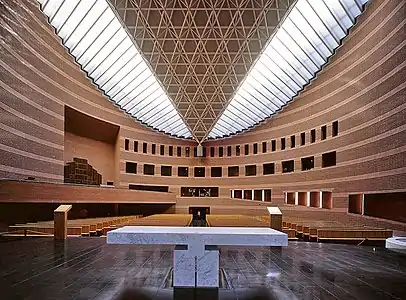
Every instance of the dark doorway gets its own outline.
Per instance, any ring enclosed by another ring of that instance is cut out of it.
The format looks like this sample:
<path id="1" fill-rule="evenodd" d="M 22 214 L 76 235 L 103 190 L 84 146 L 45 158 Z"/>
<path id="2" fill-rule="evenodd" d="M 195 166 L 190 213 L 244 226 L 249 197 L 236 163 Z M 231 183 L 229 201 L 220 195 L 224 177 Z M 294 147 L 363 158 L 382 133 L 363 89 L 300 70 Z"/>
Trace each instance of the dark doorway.
<path id="1" fill-rule="evenodd" d="M 193 215 L 192 222 L 191 226 L 198 227 L 205 227 L 207 226 L 206 217 L 207 214 L 210 214 L 210 207 L 189 207 L 189 214 L 191 214 Z"/>

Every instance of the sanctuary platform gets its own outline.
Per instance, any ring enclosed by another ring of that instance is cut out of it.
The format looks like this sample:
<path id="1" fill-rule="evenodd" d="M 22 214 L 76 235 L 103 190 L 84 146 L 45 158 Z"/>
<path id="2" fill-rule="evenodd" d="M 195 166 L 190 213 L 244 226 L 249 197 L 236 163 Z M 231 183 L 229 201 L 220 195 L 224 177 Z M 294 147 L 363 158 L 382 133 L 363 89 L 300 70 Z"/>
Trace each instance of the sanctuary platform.
<path id="1" fill-rule="evenodd" d="M 103 238 L 84 237 L 80 238 L 70 237 L 64 242 L 54 241 L 52 237 L 10 239 L 2 237 L 0 241 L 0 281 L 1 299 L 50 300 L 124 300 L 129 299 L 178 300 L 201 299 L 205 300 L 292 299 L 376 300 L 393 299 L 404 299 L 406 294 L 405 278 L 406 274 L 406 255 L 382 248 L 373 247 L 322 243 L 290 242 L 288 247 L 220 247 L 220 268 L 224 271 L 227 287 L 208 292 L 202 291 L 186 295 L 184 289 L 175 289 L 167 284 L 173 261 L 173 247 L 160 245 L 108 245 Z"/>

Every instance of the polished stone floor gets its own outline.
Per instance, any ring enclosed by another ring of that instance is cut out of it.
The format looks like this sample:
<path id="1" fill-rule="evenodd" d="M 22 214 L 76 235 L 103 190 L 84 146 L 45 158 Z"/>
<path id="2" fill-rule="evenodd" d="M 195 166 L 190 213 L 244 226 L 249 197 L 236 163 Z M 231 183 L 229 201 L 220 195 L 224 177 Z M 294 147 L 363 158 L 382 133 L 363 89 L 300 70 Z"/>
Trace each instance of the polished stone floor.
<path id="1" fill-rule="evenodd" d="M 166 285 L 165 280 L 170 272 L 172 259 L 172 247 L 106 245 L 105 238 L 70 238 L 64 243 L 55 243 L 52 238 L 33 238 L 11 239 L 0 238 L 0 299 L 92 299 L 96 300 L 107 299 L 179 299 L 183 300 L 192 299 L 336 299 L 406 299 L 406 254 L 390 252 L 385 249 L 366 246 L 290 242 L 288 247 L 280 248 L 252 247 L 221 247 L 221 262 L 229 287 L 216 290 L 174 290 Z"/>

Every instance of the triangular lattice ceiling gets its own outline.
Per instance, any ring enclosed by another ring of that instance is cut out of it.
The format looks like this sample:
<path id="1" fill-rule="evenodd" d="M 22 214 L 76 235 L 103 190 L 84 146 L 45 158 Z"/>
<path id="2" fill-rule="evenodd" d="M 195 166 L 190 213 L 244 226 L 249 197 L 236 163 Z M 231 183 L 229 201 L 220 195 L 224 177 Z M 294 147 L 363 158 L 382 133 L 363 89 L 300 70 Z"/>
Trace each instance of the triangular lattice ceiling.
<path id="1" fill-rule="evenodd" d="M 189 126 L 194 136 L 199 140 L 206 137 L 218 117 L 247 73 L 251 66 L 294 0 L 236 0 L 232 1 L 224 0 L 167 0 L 110 0 L 112 4 L 132 35 L 157 76 Z"/>

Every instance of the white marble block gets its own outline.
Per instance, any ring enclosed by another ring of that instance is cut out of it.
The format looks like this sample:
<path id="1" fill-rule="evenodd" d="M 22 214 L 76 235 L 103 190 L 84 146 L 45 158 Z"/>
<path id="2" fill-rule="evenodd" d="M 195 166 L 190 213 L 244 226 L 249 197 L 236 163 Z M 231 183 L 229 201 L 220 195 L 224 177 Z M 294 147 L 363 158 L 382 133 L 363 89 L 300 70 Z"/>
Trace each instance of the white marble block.
<path id="1" fill-rule="evenodd" d="M 219 251 L 217 246 L 288 246 L 288 238 L 286 234 L 269 228 L 207 227 L 175 227 L 153 226 L 127 226 L 115 230 L 109 231 L 107 235 L 107 244 L 146 244 L 169 245 L 176 245 L 174 252 L 174 274 L 173 278 L 175 287 L 219 287 Z"/>
<path id="2" fill-rule="evenodd" d="M 174 250 L 173 261 L 173 285 L 177 287 L 196 287 L 196 273 L 195 275 L 196 269 L 196 258 L 193 254 L 192 256 L 187 249 L 187 246 L 177 245 Z"/>
<path id="3" fill-rule="evenodd" d="M 219 287 L 219 249 L 215 246 L 206 246 L 205 252 L 203 257 L 197 257 L 197 264 L 196 268 L 197 272 L 196 281 L 196 286 L 201 287 Z"/>

